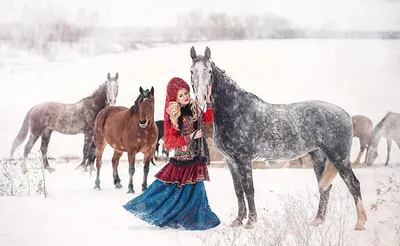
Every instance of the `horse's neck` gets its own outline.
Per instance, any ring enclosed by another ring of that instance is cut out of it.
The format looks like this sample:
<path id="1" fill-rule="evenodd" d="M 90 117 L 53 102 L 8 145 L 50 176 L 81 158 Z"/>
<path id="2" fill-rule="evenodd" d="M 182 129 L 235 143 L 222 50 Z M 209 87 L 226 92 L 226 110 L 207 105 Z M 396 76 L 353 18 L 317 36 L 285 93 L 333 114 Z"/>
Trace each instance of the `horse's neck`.
<path id="1" fill-rule="evenodd" d="M 385 132 L 383 128 L 384 127 L 381 127 L 379 128 L 374 132 L 373 133 L 371 136 L 371 138 L 370 142 L 371 146 L 377 146 L 381 138 L 384 137 Z"/>
<path id="2" fill-rule="evenodd" d="M 226 109 L 225 105 L 223 105 L 223 101 L 229 100 L 233 95 L 234 94 L 236 94 L 240 92 L 240 90 L 237 86 L 232 80 L 232 79 L 219 69 L 219 68 L 215 66 L 213 67 L 214 79 L 212 89 L 212 93 L 213 97 L 214 107 L 216 107 L 220 110 L 222 110 Z"/>
<path id="3" fill-rule="evenodd" d="M 101 86 L 89 96 L 83 99 L 82 100 L 81 102 L 85 103 L 92 102 L 92 106 L 93 104 L 96 108 L 101 110 L 107 106 L 106 103 L 106 90 L 104 86 Z"/>
<path id="4" fill-rule="evenodd" d="M 393 117 L 391 117 L 391 114 L 387 114 L 375 127 L 372 133 L 371 134 L 371 145 L 377 145 L 381 137 L 382 138 L 391 139 L 396 136 L 393 136 L 393 131 L 389 130 L 390 127 L 393 123 Z"/>

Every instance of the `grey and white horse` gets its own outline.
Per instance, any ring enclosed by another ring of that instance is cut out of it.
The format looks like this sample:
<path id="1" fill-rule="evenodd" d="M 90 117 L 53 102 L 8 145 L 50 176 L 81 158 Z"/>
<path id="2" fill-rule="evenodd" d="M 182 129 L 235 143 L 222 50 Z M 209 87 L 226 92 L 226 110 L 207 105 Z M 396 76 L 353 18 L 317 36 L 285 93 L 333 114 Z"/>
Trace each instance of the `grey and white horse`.
<path id="1" fill-rule="evenodd" d="M 391 112 L 389 112 L 375 127 L 370 135 L 368 140 L 367 155 L 366 161 L 368 165 L 372 165 L 376 158 L 377 158 L 378 154 L 377 150 L 379 142 L 382 137 L 386 139 L 387 145 L 387 156 L 385 166 L 389 165 L 391 146 L 393 139 L 400 149 L 400 114 Z"/>
<path id="2" fill-rule="evenodd" d="M 118 93 L 118 72 L 113 79 L 108 72 L 106 81 L 89 96 L 82 99 L 76 103 L 72 104 L 66 104 L 54 102 L 47 102 L 36 105 L 30 109 L 26 115 L 20 130 L 12 145 L 10 156 L 12 159 L 16 148 L 26 139 L 29 129 L 30 133 L 29 140 L 25 146 L 23 159 L 21 166 L 24 173 L 27 172 L 26 164 L 26 160 L 32 148 L 40 136 L 42 139 L 40 148 L 42 155 L 44 167 L 50 171 L 55 171 L 49 165 L 47 157 L 47 150 L 52 132 L 56 131 L 63 134 L 74 135 L 80 133 L 84 133 L 83 159 L 82 164 L 88 159 L 90 142 L 92 138 L 95 121 L 97 115 L 101 110 L 107 106 L 115 104 Z"/>
<path id="3" fill-rule="evenodd" d="M 290 104 L 270 104 L 262 100 L 255 95 L 242 89 L 223 71 L 212 62 L 210 48 L 206 48 L 204 55 L 197 55 L 193 46 L 189 52 L 192 59 L 191 72 L 191 81 L 193 89 L 199 103 L 204 104 L 208 85 L 212 85 L 212 102 L 214 109 L 214 138 L 216 146 L 226 157 L 233 180 L 234 187 L 238 201 L 238 217 L 232 222 L 232 226 L 240 226 L 247 213 L 245 201 L 246 196 L 249 210 L 249 216 L 246 227 L 251 229 L 257 220 L 255 203 L 251 160 L 257 157 L 261 157 L 270 160 L 290 160 L 298 158 L 308 153 L 312 157 L 314 164 L 314 170 L 319 184 L 320 198 L 318 210 L 315 220 L 310 224 L 316 226 L 324 222 L 330 192 L 332 185 L 331 183 L 337 172 L 342 177 L 355 201 L 357 212 L 357 220 L 355 229 L 362 230 L 367 219 L 361 196 L 360 183 L 354 174 L 350 165 L 350 154 L 352 139 L 352 121 L 348 113 L 338 106 L 322 101 L 307 101 Z"/>

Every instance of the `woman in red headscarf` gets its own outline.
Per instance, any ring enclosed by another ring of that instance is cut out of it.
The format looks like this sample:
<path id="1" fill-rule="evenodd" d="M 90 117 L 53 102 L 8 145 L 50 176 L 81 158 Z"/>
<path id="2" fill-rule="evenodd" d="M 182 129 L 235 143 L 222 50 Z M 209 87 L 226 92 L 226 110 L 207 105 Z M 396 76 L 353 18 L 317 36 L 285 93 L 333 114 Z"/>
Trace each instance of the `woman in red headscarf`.
<path id="1" fill-rule="evenodd" d="M 212 228 L 220 224 L 220 220 L 210 209 L 203 181 L 204 180 L 210 181 L 206 164 L 207 158 L 204 153 L 204 148 L 202 142 L 202 130 L 200 129 L 201 121 L 208 122 L 212 122 L 214 118 L 214 112 L 210 102 L 211 87 L 208 88 L 207 103 L 207 110 L 203 113 L 195 100 L 190 97 L 190 87 L 183 79 L 175 77 L 169 81 L 167 88 L 167 94 L 164 113 L 164 140 L 165 146 L 168 150 L 174 149 L 175 153 L 174 157 L 170 159 L 169 163 L 160 170 L 155 176 L 157 179 L 140 195 L 133 199 L 123 206 L 124 208 L 139 218 L 149 223 L 162 227 L 179 228 L 189 230 L 204 230 Z"/>

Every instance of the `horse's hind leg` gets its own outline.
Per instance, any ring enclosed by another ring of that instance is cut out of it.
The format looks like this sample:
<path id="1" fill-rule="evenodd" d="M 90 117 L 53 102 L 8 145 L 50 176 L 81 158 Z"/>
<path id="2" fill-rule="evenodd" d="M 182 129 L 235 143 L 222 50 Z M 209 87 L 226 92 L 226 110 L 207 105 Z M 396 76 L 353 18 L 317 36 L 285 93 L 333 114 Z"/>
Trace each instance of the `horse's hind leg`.
<path id="1" fill-rule="evenodd" d="M 341 177 L 347 186 L 349 190 L 349 191 L 353 197 L 355 202 L 357 213 L 357 222 L 355 228 L 357 230 L 365 230 L 364 225 L 367 219 L 366 211 L 365 211 L 362 200 L 360 188 L 360 183 L 359 181 L 354 174 L 349 162 L 350 161 L 342 161 L 340 162 L 332 162 L 335 166 Z"/>
<path id="2" fill-rule="evenodd" d="M 32 148 L 40 136 L 40 134 L 36 134 L 32 132 L 31 131 L 30 137 L 26 145 L 25 146 L 24 153 L 24 157 L 22 162 L 21 165 L 23 173 L 25 173 L 27 172 L 26 163 L 27 158 Z"/>
<path id="3" fill-rule="evenodd" d="M 361 138 L 360 136 L 360 150 L 358 155 L 354 163 L 355 164 L 359 164 L 360 162 L 360 160 L 362 156 L 364 153 L 366 147 Z"/>
<path id="4" fill-rule="evenodd" d="M 102 158 L 103 152 L 107 144 L 104 138 L 102 136 L 100 139 L 100 136 L 96 143 L 95 141 L 96 149 L 96 166 L 97 172 L 94 189 L 100 190 L 100 180 L 99 178 L 100 174 L 100 170 L 102 163 Z"/>
<path id="5" fill-rule="evenodd" d="M 114 150 L 114 154 L 112 158 L 113 176 L 115 188 L 119 189 L 122 188 L 121 182 L 120 178 L 118 174 L 118 166 L 120 158 L 122 155 L 124 153 L 116 150 Z"/>
<path id="6" fill-rule="evenodd" d="M 52 132 L 52 130 L 48 129 L 43 132 L 41 137 L 42 139 L 40 150 L 41 150 L 44 167 L 46 169 L 50 172 L 51 172 L 55 171 L 55 169 L 50 167 L 49 164 L 47 155 L 48 147 Z"/>
<path id="7" fill-rule="evenodd" d="M 244 192 L 243 188 L 242 183 L 241 171 L 239 169 L 239 165 L 234 161 L 229 159 L 227 160 L 229 169 L 232 176 L 234 187 L 238 202 L 238 215 L 236 219 L 231 223 L 231 226 L 235 227 L 240 226 L 242 225 L 243 221 L 247 214 L 246 206 L 244 198 Z"/>
<path id="8" fill-rule="evenodd" d="M 313 226 L 318 226 L 324 222 L 326 213 L 327 205 L 329 200 L 329 196 L 332 185 L 331 183 L 338 172 L 336 170 L 330 162 L 326 163 L 327 158 L 324 156 L 320 150 L 316 150 L 309 153 L 313 161 L 313 165 L 315 174 L 318 182 L 320 197 L 317 215 L 314 220 L 309 224 Z"/>

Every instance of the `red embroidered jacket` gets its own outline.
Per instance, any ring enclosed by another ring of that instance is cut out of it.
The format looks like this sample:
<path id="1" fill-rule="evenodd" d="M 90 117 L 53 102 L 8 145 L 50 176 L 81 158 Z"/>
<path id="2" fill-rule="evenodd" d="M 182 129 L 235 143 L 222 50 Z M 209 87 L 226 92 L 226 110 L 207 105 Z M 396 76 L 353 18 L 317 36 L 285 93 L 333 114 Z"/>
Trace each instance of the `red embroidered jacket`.
<path id="1" fill-rule="evenodd" d="M 164 123 L 164 144 L 166 149 L 170 150 L 175 148 L 179 146 L 184 146 L 188 144 L 187 139 L 185 136 L 180 136 L 179 132 L 176 128 L 172 126 L 170 120 L 165 118 Z M 207 111 L 203 113 L 202 121 L 208 123 L 214 121 L 214 109 L 211 107 L 207 107 Z"/>

